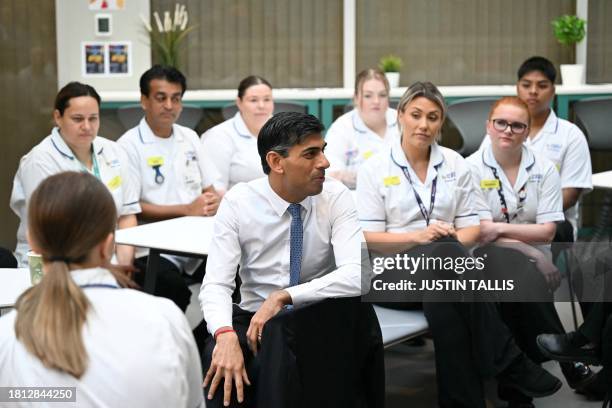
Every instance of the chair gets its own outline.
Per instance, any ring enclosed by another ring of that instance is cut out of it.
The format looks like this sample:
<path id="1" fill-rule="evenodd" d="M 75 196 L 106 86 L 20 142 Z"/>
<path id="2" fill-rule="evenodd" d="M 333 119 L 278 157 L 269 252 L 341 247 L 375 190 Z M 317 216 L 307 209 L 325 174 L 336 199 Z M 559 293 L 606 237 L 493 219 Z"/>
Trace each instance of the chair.
<path id="1" fill-rule="evenodd" d="M 590 149 L 595 150 L 608 151 L 612 150 L 612 97 L 595 97 L 578 101 L 574 103 L 575 122 L 583 131 L 587 137 Z"/>
<path id="2" fill-rule="evenodd" d="M 474 98 L 459 101 L 448 106 L 447 113 L 448 117 L 458 130 L 462 138 L 463 142 L 462 146 L 456 151 L 465 157 L 478 150 L 486 133 L 485 126 L 491 106 L 499 98 Z"/>
<path id="3" fill-rule="evenodd" d="M 377 316 L 382 333 L 383 344 L 384 349 L 424 334 L 428 331 L 428 324 L 422 311 L 402 310 L 396 310 L 374 305 L 374 310 Z"/>
<path id="4" fill-rule="evenodd" d="M 285 112 L 293 112 L 308 113 L 306 105 L 294 102 L 274 102 L 274 113 Z M 224 120 L 228 120 L 234 116 L 238 110 L 238 107 L 232 103 L 222 108 L 222 115 Z"/>
<path id="5" fill-rule="evenodd" d="M 118 108 L 117 113 L 120 122 L 126 130 L 135 127 L 140 121 L 144 115 L 144 112 L 140 104 L 130 104 Z M 183 109 L 179 118 L 176 123 L 191 129 L 195 129 L 203 115 L 202 109 L 197 106 L 187 104 L 183 104 Z"/>

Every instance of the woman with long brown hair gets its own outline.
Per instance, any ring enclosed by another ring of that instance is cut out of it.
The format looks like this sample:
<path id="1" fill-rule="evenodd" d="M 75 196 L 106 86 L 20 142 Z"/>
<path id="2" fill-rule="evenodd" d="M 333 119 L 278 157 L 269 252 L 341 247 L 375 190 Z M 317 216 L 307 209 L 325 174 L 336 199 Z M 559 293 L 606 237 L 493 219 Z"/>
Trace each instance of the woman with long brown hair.
<path id="1" fill-rule="evenodd" d="M 181 311 L 168 300 L 151 296 L 125 287 L 129 283 L 123 274 L 113 272 L 109 267 L 114 248 L 114 231 L 117 220 L 115 203 L 108 189 L 94 176 L 84 172 L 66 172 L 50 176 L 35 189 L 29 201 L 28 216 L 28 238 L 33 249 L 42 255 L 44 275 L 42 281 L 22 294 L 17 301 L 15 310 L 0 319 L 0 384 L 18 387 L 76 387 L 76 396 L 79 406 L 98 407 L 114 407 L 123 406 L 194 407 L 202 405 L 201 370 L 198 352 L 188 324 Z"/>

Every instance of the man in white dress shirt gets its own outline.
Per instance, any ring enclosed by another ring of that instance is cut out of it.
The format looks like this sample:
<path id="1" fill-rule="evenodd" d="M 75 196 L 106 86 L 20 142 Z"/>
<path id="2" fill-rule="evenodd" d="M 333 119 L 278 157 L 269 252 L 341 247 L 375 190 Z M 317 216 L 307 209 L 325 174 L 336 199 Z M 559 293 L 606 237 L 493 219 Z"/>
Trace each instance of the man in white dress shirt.
<path id="1" fill-rule="evenodd" d="M 209 400 L 208 407 L 229 404 L 235 386 L 236 392 L 230 403 L 242 402 L 252 389 L 247 369 L 258 349 L 265 323 L 287 305 L 300 305 L 329 298 L 357 296 L 361 294 L 360 246 L 363 238 L 353 201 L 348 189 L 335 180 L 325 181 L 325 171 L 330 165 L 323 152 L 325 143 L 321 133 L 324 127 L 314 116 L 292 112 L 284 112 L 273 116 L 261 130 L 258 139 L 258 150 L 266 177 L 237 185 L 224 196 L 216 217 L 213 238 L 204 279 L 199 297 L 207 326 L 210 333 L 203 358 L 207 372 L 204 383 Z M 241 304 L 232 306 L 232 296 L 237 268 L 240 264 Z"/>

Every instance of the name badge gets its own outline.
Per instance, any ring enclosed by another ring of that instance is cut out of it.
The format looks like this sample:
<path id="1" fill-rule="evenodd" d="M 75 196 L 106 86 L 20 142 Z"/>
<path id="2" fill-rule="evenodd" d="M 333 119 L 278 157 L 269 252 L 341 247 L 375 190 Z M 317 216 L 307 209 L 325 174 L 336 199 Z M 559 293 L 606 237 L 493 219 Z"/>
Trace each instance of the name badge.
<path id="1" fill-rule="evenodd" d="M 495 179 L 491 179 L 489 180 L 481 180 L 480 185 L 481 189 L 498 189 L 500 188 L 500 184 L 499 180 Z"/>
<path id="2" fill-rule="evenodd" d="M 121 176 L 118 175 L 111 179 L 107 184 L 109 190 L 113 191 L 120 187 L 122 184 L 122 180 Z"/>
<path id="3" fill-rule="evenodd" d="M 370 150 L 366 151 L 362 154 L 362 155 L 365 160 L 369 159 L 372 155 L 373 157 L 374 152 Z"/>
<path id="4" fill-rule="evenodd" d="M 390 176 L 388 177 L 383 178 L 384 186 L 387 187 L 395 185 L 400 185 L 401 181 L 399 176 Z"/>
<path id="5" fill-rule="evenodd" d="M 147 158 L 147 164 L 152 167 L 155 166 L 162 166 L 164 163 L 164 158 L 161 156 L 153 156 Z"/>

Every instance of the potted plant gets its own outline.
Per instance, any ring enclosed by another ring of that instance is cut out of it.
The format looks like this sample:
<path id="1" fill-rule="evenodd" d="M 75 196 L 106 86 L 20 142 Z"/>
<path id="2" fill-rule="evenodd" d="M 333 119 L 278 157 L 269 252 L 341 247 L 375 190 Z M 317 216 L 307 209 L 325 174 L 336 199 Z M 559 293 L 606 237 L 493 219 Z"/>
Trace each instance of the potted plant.
<path id="1" fill-rule="evenodd" d="M 185 5 L 176 4 L 173 16 L 169 11 L 165 11 L 162 19 L 156 10 L 153 14 L 155 24 L 153 25 L 140 14 L 145 28 L 149 34 L 152 46 L 159 63 L 178 68 L 179 62 L 179 53 L 180 47 L 187 34 L 195 28 L 195 25 L 188 26 L 188 13 Z"/>
<path id="2" fill-rule="evenodd" d="M 395 88 L 399 86 L 399 81 L 400 71 L 402 67 L 403 63 L 401 58 L 393 54 L 389 54 L 381 58 L 379 62 L 379 68 L 384 72 L 387 79 L 391 88 Z"/>
<path id="3" fill-rule="evenodd" d="M 553 31 L 554 35 L 559 43 L 570 48 L 570 60 L 575 64 L 560 64 L 563 85 L 579 85 L 584 83 L 584 65 L 575 63 L 575 45 L 584 39 L 586 32 L 586 21 L 574 15 L 564 15 L 557 18 L 552 21 Z"/>

